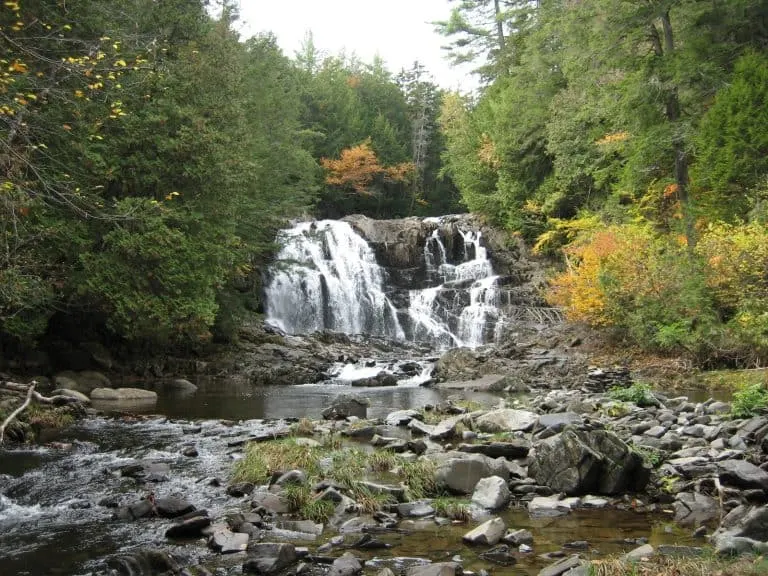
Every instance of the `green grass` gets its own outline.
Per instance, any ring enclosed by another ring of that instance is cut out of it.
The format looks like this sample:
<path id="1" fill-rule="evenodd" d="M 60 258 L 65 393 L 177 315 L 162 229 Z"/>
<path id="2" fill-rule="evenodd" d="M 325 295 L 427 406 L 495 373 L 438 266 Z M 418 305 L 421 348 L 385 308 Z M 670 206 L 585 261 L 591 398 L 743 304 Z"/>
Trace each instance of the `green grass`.
<path id="1" fill-rule="evenodd" d="M 762 557 L 754 558 L 745 557 L 736 559 L 720 558 L 712 553 L 706 553 L 700 557 L 688 558 L 679 558 L 663 556 L 654 556 L 643 562 L 631 562 L 615 558 L 594 560 L 589 563 L 589 576 L 763 576 L 768 573 L 768 560 Z"/>
<path id="2" fill-rule="evenodd" d="M 658 403 L 653 395 L 650 385 L 642 383 L 636 383 L 627 388 L 615 387 L 609 391 L 609 396 L 615 400 L 625 402 L 631 402 L 640 407 L 654 406 Z"/>
<path id="3" fill-rule="evenodd" d="M 631 449 L 642 457 L 645 464 L 652 468 L 657 468 L 664 462 L 664 458 L 662 452 L 649 446 L 632 446 Z"/>
<path id="4" fill-rule="evenodd" d="M 466 523 L 471 521 L 472 518 L 468 501 L 460 499 L 448 497 L 438 497 L 432 502 L 432 506 L 438 516 L 448 518 L 452 520 Z"/>
<path id="5" fill-rule="evenodd" d="M 408 491 L 412 499 L 420 499 L 435 496 L 439 493 L 435 475 L 436 470 L 436 466 L 433 461 L 426 459 L 420 459 L 413 462 L 404 462 L 400 464 L 398 476 L 408 487 Z"/>
<path id="6" fill-rule="evenodd" d="M 306 418 L 302 418 L 297 422 L 290 426 L 290 434 L 293 436 L 297 436 L 312 437 L 314 434 L 314 423 L 310 419 Z"/>
<path id="7" fill-rule="evenodd" d="M 233 476 L 234 481 L 239 482 L 246 481 L 261 484 L 268 482 L 273 473 L 297 469 L 304 471 L 309 476 L 317 476 L 321 475 L 320 462 L 322 455 L 322 449 L 297 444 L 296 439 L 288 438 L 265 442 L 248 444 L 243 458 L 235 464 Z"/>

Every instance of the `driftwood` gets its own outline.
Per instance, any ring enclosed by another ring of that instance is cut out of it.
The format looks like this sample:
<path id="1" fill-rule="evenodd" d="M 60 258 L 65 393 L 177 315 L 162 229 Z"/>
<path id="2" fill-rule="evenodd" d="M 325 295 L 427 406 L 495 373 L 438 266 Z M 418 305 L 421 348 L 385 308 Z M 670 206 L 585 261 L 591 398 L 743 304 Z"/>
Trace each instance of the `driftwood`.
<path id="1" fill-rule="evenodd" d="M 4 435 L 6 427 L 22 412 L 29 406 L 35 392 L 35 384 L 34 380 L 28 388 L 26 398 L 24 402 L 6 418 L 0 427 L 0 444 L 2 444 L 4 440 Z"/>
<path id="2" fill-rule="evenodd" d="M 2 387 L 10 391 L 26 394 L 25 401 L 7 417 L 0 426 L 0 446 L 4 441 L 4 436 L 7 426 L 27 408 L 33 400 L 42 404 L 58 406 L 79 402 L 76 398 L 60 395 L 50 397 L 46 397 L 35 391 L 36 382 L 34 380 L 29 386 L 22 384 L 7 381 L 2 383 Z"/>

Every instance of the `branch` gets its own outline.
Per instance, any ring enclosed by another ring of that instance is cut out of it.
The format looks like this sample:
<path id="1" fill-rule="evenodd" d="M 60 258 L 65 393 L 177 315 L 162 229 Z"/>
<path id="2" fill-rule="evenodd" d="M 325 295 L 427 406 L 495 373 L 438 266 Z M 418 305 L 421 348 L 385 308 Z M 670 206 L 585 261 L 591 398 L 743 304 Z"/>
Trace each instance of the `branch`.
<path id="1" fill-rule="evenodd" d="M 7 417 L 0 427 L 0 444 L 2 444 L 4 440 L 4 435 L 6 427 L 22 412 L 28 407 L 35 393 L 34 389 L 36 384 L 34 380 L 28 389 L 25 401 Z"/>
<path id="2" fill-rule="evenodd" d="M 56 406 L 80 402 L 78 399 L 69 396 L 59 395 L 48 397 L 43 396 L 34 390 L 32 394 L 33 399 L 42 404 L 56 405 Z M 9 390 L 20 392 L 30 392 L 27 386 L 22 384 L 6 381 L 2 385 Z"/>

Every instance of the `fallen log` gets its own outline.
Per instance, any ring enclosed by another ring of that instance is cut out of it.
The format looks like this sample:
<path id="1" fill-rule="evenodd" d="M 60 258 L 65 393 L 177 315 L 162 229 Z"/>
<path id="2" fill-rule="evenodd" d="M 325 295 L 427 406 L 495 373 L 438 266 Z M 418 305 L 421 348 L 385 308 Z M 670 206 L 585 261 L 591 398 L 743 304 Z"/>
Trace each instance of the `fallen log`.
<path id="1" fill-rule="evenodd" d="M 35 387 L 36 383 L 33 381 L 28 389 L 25 401 L 5 419 L 0 428 L 0 444 L 4 443 L 4 436 L 6 428 L 16 417 L 28 407 L 35 393 Z"/>

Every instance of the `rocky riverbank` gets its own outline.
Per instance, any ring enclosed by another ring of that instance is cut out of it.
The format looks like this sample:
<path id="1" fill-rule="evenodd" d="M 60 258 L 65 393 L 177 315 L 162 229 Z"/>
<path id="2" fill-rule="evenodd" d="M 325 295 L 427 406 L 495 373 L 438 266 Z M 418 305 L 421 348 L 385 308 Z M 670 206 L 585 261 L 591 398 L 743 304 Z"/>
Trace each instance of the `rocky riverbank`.
<path id="1" fill-rule="evenodd" d="M 510 566 L 532 575 L 588 574 L 588 562 L 601 561 L 602 546 L 577 529 L 556 549 L 524 525 L 586 514 L 625 515 L 618 528 L 632 517 L 663 517 L 680 527 L 672 542 L 656 547 L 647 543 L 651 533 L 615 542 L 633 559 L 703 555 L 712 546 L 719 554 L 762 553 L 768 548 L 768 463 L 768 416 L 732 419 L 729 404 L 714 401 L 692 402 L 684 397 L 669 397 L 632 384 L 626 371 L 591 369 L 570 387 L 503 396 L 496 407 L 482 409 L 470 403 L 450 401 L 393 412 L 378 420 L 368 420 L 366 399 L 342 395 L 324 411 L 325 419 L 263 426 L 235 425 L 225 441 L 235 462 L 227 477 L 199 479 L 206 492 L 215 494 L 215 511 L 195 506 L 193 493 L 167 496 L 162 484 L 174 471 L 147 461 L 128 463 L 111 471 L 120 479 L 147 487 L 147 498 L 131 502 L 124 497 L 113 498 L 115 523 L 137 523 L 135 529 L 156 531 L 159 522 L 169 545 L 144 547 L 106 561 L 118 574 L 191 574 L 228 573 L 345 575 L 397 573 L 418 576 L 503 572 Z M 197 436 L 227 429 L 202 423 L 185 425 L 185 458 L 197 458 Z M 422 542 L 420 553 L 405 542 Z M 434 552 L 438 549 L 456 551 L 448 556 Z"/>

